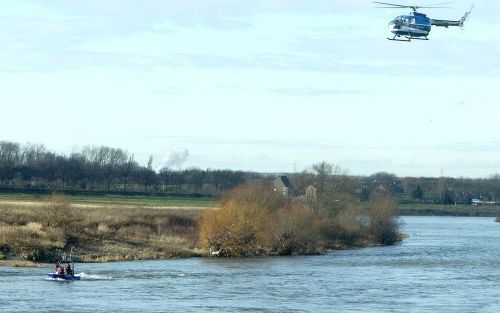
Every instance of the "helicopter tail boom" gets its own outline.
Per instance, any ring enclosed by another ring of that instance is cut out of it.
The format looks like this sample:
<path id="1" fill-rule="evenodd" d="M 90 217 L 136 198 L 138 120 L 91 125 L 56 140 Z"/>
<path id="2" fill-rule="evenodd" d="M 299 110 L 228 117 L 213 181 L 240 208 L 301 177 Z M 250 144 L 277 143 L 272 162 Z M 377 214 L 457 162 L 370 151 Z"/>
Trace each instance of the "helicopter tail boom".
<path id="1" fill-rule="evenodd" d="M 471 9 L 463 15 L 461 19 L 457 21 L 443 20 L 431 19 L 431 23 L 433 26 L 444 27 L 449 28 L 447 27 L 453 26 L 457 26 L 462 28 L 469 17 L 472 11 L 473 7 L 471 7 Z"/>
<path id="2" fill-rule="evenodd" d="M 449 28 L 447 27 L 454 26 L 458 26 L 462 27 L 463 26 L 463 22 L 459 21 L 441 20 L 431 19 L 431 23 L 433 26 L 444 27 Z"/>

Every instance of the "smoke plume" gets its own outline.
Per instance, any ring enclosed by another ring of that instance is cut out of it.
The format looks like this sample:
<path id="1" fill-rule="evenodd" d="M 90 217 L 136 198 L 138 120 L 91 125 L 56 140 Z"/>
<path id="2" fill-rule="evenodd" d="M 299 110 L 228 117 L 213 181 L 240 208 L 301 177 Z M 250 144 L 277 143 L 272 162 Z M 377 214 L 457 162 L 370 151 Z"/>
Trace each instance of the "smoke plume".
<path id="1" fill-rule="evenodd" d="M 171 151 L 162 159 L 158 168 L 158 170 L 163 168 L 180 169 L 182 166 L 186 161 L 189 156 L 189 152 L 186 148 L 181 150 L 173 150 Z"/>

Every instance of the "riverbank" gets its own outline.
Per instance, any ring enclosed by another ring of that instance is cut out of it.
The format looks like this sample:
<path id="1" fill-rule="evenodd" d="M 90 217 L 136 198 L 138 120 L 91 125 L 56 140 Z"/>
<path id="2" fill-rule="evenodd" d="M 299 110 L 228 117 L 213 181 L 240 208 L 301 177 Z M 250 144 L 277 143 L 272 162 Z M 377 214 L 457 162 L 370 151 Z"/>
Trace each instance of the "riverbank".
<path id="1" fill-rule="evenodd" d="M 0 265 L 19 267 L 35 267 L 44 262 L 52 262 L 63 252 L 73 248 L 73 256 L 81 262 L 102 262 L 193 257 L 210 255 L 208 251 L 199 250 L 197 225 L 199 218 L 206 207 L 199 206 L 188 206 L 189 201 L 180 206 L 165 206 L 150 200 L 141 204 L 141 199 L 116 203 L 101 199 L 89 199 L 81 201 L 65 197 L 56 198 L 49 201 L 38 199 L 0 199 Z M 500 216 L 500 207 L 476 206 L 400 205 L 400 214 L 410 216 Z M 373 241 L 357 239 L 358 243 L 337 241 L 329 245 L 326 250 L 355 248 L 373 246 Z M 311 249 L 309 253 L 320 253 L 321 249 Z M 349 242 L 354 234 L 348 233 Z M 305 217 L 298 215 L 302 222 Z"/>
<path id="2" fill-rule="evenodd" d="M 405 216 L 461 216 L 465 217 L 469 216 L 474 217 L 495 217 L 500 216 L 500 206 L 483 206 L 461 205 L 445 205 L 423 204 L 399 204 L 400 215 Z"/>
<path id="3" fill-rule="evenodd" d="M 200 252 L 196 249 L 196 223 L 201 209 L 169 209 L 165 208 L 149 209 L 132 207 L 125 205 L 109 205 L 97 208 L 71 205 L 65 198 L 61 197 L 33 205 L 24 205 L 0 204 L 0 260 L 44 262 L 52 262 L 64 252 L 68 253 L 73 248 L 73 256 L 81 262 L 102 262 L 199 256 Z"/>
<path id="4" fill-rule="evenodd" d="M 392 223 L 395 207 L 392 200 L 375 201 L 370 208 L 357 207 L 348 197 L 343 203 L 333 202 L 333 208 L 323 209 L 316 204 L 308 207 L 301 201 L 290 200 L 276 193 L 267 185 L 253 185 L 234 190 L 222 201 L 220 210 L 215 211 L 210 207 L 178 207 L 172 208 L 161 206 L 101 203 L 82 203 L 61 195 L 54 195 L 41 201 L 22 199 L 0 201 L 0 260 L 18 261 L 15 266 L 34 266 L 23 261 L 52 263 L 63 253 L 72 252 L 73 257 L 81 262 L 100 262 L 176 258 L 217 255 L 224 256 L 238 256 L 320 254 L 331 250 L 393 244 L 401 239 L 397 224 Z M 235 214 L 227 214 L 228 210 Z"/>

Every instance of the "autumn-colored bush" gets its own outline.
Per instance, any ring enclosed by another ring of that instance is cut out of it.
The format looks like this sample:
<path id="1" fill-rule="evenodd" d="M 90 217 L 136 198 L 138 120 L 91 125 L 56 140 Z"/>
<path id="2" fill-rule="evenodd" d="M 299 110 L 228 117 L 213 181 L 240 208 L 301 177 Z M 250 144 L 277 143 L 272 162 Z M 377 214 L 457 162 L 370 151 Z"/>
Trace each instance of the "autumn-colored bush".
<path id="1" fill-rule="evenodd" d="M 41 221 L 45 227 L 62 227 L 71 221 L 70 202 L 64 195 L 60 194 L 53 194 L 45 199 L 42 204 L 42 210 L 40 213 L 39 217 Z"/>
<path id="2" fill-rule="evenodd" d="M 15 226 L 7 225 L 0 225 L 0 251 L 5 255 L 15 255 L 27 260 L 39 260 L 55 256 L 57 250 L 62 248 L 62 243 L 59 241 L 53 241 L 50 234 L 42 230 L 41 225 L 36 223 L 29 223 L 26 225 Z"/>
<path id="3" fill-rule="evenodd" d="M 319 226 L 322 236 L 328 238 L 328 242 L 347 246 L 354 245 L 360 240 L 364 238 L 368 231 L 366 223 L 363 222 L 364 213 L 361 208 L 348 206 L 348 208 L 340 212 L 333 217 L 323 219 Z"/>
<path id="4" fill-rule="evenodd" d="M 228 193 L 221 202 L 221 208 L 214 210 L 208 210 L 203 213 L 198 224 L 200 246 L 204 249 L 216 254 L 226 256 L 238 256 L 268 254 L 290 254 L 300 251 L 310 250 L 309 244 L 314 241 L 308 231 L 313 218 L 312 212 L 297 204 L 288 201 L 278 193 L 272 191 L 271 187 L 266 184 L 256 184 L 237 187 Z"/>
<path id="5" fill-rule="evenodd" d="M 313 213 L 310 209 L 306 208 L 299 202 L 292 202 L 287 205 L 276 210 L 266 219 L 259 220 L 257 238 L 262 252 L 267 255 L 282 255 L 318 253 L 321 249 L 318 233 L 314 228 L 318 221 L 318 216 Z"/>
<path id="6" fill-rule="evenodd" d="M 389 195 L 378 195 L 373 198 L 371 205 L 368 210 L 368 214 L 370 222 L 370 234 L 374 242 L 381 244 L 388 245 L 394 244 L 400 240 L 399 226 L 396 219 L 398 214 L 398 208 L 395 201 Z"/>
<path id="7" fill-rule="evenodd" d="M 318 210 L 314 207 L 309 207 L 301 201 L 288 201 L 266 184 L 255 184 L 239 187 L 229 192 L 221 203 L 220 209 L 208 210 L 203 213 L 198 222 L 199 242 L 201 249 L 220 256 L 277 255 L 304 254 L 319 253 L 326 250 L 355 245 L 362 240 L 372 242 L 376 244 L 392 244 L 399 240 L 397 224 L 394 220 L 394 212 L 392 202 L 383 202 L 382 199 L 374 201 L 373 205 L 367 212 L 359 206 L 345 202 L 335 210 Z M 335 199 L 330 202 L 335 203 Z"/>
<path id="8" fill-rule="evenodd" d="M 274 211 L 286 205 L 287 201 L 280 193 L 272 191 L 273 187 L 266 183 L 256 183 L 258 184 L 245 185 L 237 187 L 227 193 L 221 200 L 221 207 L 237 207 L 246 210 L 261 210 Z"/>

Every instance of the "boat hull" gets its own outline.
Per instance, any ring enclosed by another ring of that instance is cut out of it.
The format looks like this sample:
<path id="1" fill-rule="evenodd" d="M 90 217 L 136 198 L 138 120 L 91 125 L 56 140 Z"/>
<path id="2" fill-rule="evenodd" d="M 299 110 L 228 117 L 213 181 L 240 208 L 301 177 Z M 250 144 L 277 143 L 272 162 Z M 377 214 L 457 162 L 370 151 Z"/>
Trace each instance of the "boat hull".
<path id="1" fill-rule="evenodd" d="M 62 280 L 69 281 L 80 280 L 80 276 L 78 275 L 70 275 L 53 273 L 49 273 L 47 274 L 48 278 L 50 278 L 56 280 Z"/>

